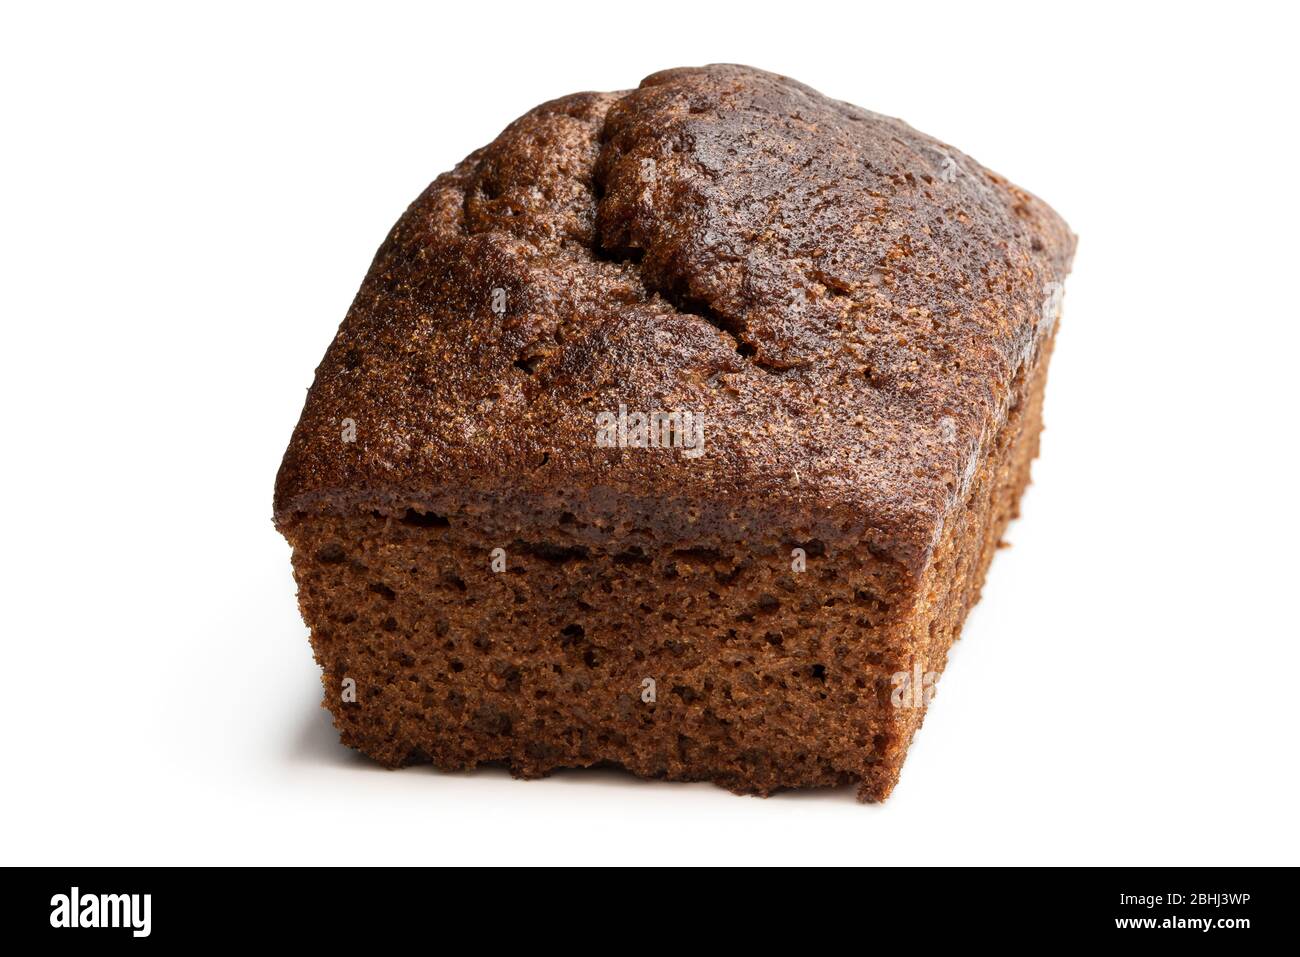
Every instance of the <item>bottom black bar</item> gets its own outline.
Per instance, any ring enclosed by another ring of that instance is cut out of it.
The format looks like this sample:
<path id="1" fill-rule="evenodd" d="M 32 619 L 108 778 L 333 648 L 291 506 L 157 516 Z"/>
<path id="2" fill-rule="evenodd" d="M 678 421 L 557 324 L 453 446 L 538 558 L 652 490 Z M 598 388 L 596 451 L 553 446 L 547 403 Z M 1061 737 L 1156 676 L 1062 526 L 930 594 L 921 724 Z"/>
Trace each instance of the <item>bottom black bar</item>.
<path id="1" fill-rule="evenodd" d="M 401 941 L 421 927 L 484 920 L 503 927 L 547 926 L 553 939 L 564 927 L 583 935 L 612 931 L 633 948 L 696 944 L 700 924 L 735 935 L 730 941 L 787 932 L 816 920 L 870 941 L 937 941 L 951 933 L 996 941 L 1115 940 L 1183 942 L 1196 937 L 1232 947 L 1262 934 L 1269 938 L 1289 932 L 1294 869 L 1198 868 L 900 869 L 801 877 L 749 874 L 726 878 L 624 875 L 620 880 L 462 872 L 452 877 L 419 869 L 252 869 L 228 868 L 62 869 L 9 869 L 3 907 L 7 931 L 96 944 L 196 941 L 208 945 L 266 940 L 300 943 L 366 944 Z"/>

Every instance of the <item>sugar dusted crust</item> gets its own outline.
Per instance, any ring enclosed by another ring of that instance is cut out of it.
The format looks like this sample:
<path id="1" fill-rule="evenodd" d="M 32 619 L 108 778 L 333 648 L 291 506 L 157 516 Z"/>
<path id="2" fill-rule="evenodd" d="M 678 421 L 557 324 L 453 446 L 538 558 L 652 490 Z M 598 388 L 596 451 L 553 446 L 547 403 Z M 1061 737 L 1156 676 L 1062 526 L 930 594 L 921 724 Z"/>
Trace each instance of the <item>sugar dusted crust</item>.
<path id="1" fill-rule="evenodd" d="M 567 96 L 533 110 L 424 191 L 387 238 L 320 368 L 276 482 L 275 520 L 293 546 L 300 600 L 342 739 L 388 765 L 427 761 L 452 769 L 497 760 L 530 777 L 561 767 L 614 762 L 642 775 L 713 781 L 742 792 L 855 783 L 866 800 L 887 796 L 927 701 L 899 701 L 899 674 L 938 674 L 1030 474 L 1059 289 L 1073 253 L 1074 236 L 1046 205 L 906 124 L 828 99 L 789 79 L 738 66 L 656 73 L 632 92 Z M 628 445 L 627 410 L 694 416 L 701 447 Z"/>

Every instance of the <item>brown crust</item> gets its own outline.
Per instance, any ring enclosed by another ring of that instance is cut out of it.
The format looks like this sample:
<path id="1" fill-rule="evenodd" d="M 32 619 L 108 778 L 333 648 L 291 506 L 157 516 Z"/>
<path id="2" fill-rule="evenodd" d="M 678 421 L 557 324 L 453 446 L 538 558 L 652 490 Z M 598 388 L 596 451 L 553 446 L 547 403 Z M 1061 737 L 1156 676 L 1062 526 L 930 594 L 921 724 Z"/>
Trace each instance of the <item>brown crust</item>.
<path id="1" fill-rule="evenodd" d="M 1068 272 L 1075 238 L 1050 208 L 953 149 L 899 122 L 828 98 L 786 78 L 739 65 L 658 72 L 632 92 L 572 95 L 535 108 L 430 186 L 390 232 L 322 363 L 277 478 L 274 516 L 282 529 L 297 513 L 365 501 L 429 502 L 453 493 L 654 502 L 682 500 L 724 530 L 738 513 L 794 515 L 826 537 L 862 541 L 920 577 L 940 540 L 948 513 L 965 499 L 1013 400 L 1013 383 L 1052 327 L 1043 297 Z M 699 458 L 595 446 L 592 416 L 622 404 L 631 409 L 692 410 L 708 423 L 706 454 Z M 343 419 L 356 422 L 356 442 L 338 440 Z M 505 311 L 493 311 L 493 289 L 505 289 Z M 664 508 L 665 522 L 690 510 Z"/>

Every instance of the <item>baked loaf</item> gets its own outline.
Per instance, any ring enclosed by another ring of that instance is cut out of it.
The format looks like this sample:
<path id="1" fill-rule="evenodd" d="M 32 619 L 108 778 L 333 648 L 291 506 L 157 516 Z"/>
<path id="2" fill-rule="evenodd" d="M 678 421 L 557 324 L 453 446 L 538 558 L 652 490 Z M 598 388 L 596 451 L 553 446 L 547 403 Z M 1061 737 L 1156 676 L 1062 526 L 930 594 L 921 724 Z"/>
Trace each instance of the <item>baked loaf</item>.
<path id="1" fill-rule="evenodd" d="M 564 767 L 613 764 L 647 777 L 712 781 L 741 793 L 856 783 L 862 800 L 886 798 L 1022 490 L 1037 451 L 1042 395 L 1061 290 L 1076 240 L 1043 202 L 905 123 L 830 99 L 788 78 L 737 65 L 657 72 L 632 92 L 572 94 L 533 109 L 426 189 L 388 235 L 320 366 L 276 481 L 274 521 L 293 547 L 293 565 L 329 708 L 345 743 L 392 767 L 427 761 L 448 770 L 499 761 L 524 778 Z"/>

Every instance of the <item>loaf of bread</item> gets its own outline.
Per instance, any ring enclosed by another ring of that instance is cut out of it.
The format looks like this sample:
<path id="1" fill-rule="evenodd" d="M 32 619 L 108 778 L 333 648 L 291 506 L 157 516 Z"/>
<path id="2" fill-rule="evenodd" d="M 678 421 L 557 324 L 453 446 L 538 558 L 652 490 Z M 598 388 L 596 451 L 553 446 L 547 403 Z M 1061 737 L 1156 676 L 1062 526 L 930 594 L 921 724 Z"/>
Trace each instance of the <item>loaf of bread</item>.
<path id="1" fill-rule="evenodd" d="M 300 603 L 342 741 L 390 767 L 428 761 L 445 770 L 499 762 L 524 778 L 569 766 L 615 765 L 645 777 L 711 781 L 742 793 L 855 784 L 862 800 L 885 799 L 1030 473 L 1062 285 L 1076 242 L 1063 221 L 1041 201 L 903 122 L 827 98 L 793 80 L 743 66 L 723 65 L 658 72 L 629 92 L 575 94 L 536 107 L 427 188 L 388 235 L 320 366 L 276 481 L 274 521 L 291 544 Z"/>

